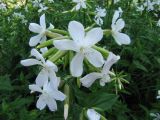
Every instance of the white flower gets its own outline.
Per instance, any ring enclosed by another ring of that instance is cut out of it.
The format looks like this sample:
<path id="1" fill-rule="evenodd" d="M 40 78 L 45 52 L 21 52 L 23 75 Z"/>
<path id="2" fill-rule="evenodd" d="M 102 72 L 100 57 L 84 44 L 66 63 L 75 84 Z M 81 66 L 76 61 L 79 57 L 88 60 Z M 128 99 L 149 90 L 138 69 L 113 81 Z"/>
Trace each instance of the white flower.
<path id="1" fill-rule="evenodd" d="M 130 44 L 131 41 L 129 36 L 125 34 L 120 32 L 123 28 L 124 28 L 125 24 L 124 20 L 122 18 L 118 18 L 120 17 L 120 12 L 119 11 L 115 11 L 112 21 L 112 26 L 111 24 L 112 31 L 112 35 L 115 40 L 116 41 L 118 45 L 126 44 L 126 45 Z"/>
<path id="2" fill-rule="evenodd" d="M 29 85 L 29 90 L 30 88 L 31 92 L 39 92 L 42 94 L 39 97 L 38 101 L 37 102 L 36 107 L 41 110 L 45 108 L 45 106 L 48 106 L 51 111 L 56 111 L 57 109 L 57 105 L 56 100 L 63 101 L 65 98 L 66 97 L 62 92 L 58 91 L 58 89 L 53 88 L 51 84 L 53 83 L 47 81 L 43 84 L 43 88 L 37 84 L 35 84 Z"/>
<path id="3" fill-rule="evenodd" d="M 38 75 L 36 79 L 36 84 L 40 86 L 40 87 L 43 86 L 46 81 L 48 81 L 48 78 L 51 82 L 52 81 L 54 88 L 58 88 L 57 83 L 59 83 L 59 79 L 56 76 L 55 72 L 59 71 L 58 70 L 57 66 L 55 64 L 48 60 L 46 62 L 45 60 L 41 54 L 35 49 L 32 49 L 31 52 L 31 56 L 37 57 L 35 58 L 37 59 L 30 58 L 32 59 L 21 60 L 21 64 L 25 66 L 40 65 L 43 67 L 39 74 Z"/>
<path id="4" fill-rule="evenodd" d="M 0 10 L 5 11 L 7 10 L 6 5 L 7 4 L 1 3 L 0 6 Z"/>
<path id="5" fill-rule="evenodd" d="M 33 3 L 33 7 L 39 7 L 39 4 L 41 4 L 41 0 L 36 0 L 31 3 Z"/>
<path id="6" fill-rule="evenodd" d="M 160 90 L 158 90 L 158 94 L 157 99 L 160 99 Z"/>
<path id="7" fill-rule="evenodd" d="M 153 117 L 155 118 L 152 120 L 160 120 L 160 114 L 158 113 L 150 113 L 150 116 Z"/>
<path id="8" fill-rule="evenodd" d="M 48 9 L 48 7 L 47 7 L 43 4 L 39 4 L 40 9 L 38 11 L 39 13 Z"/>
<path id="9" fill-rule="evenodd" d="M 74 3 L 78 3 L 77 4 L 74 8 L 77 12 L 80 8 L 82 8 L 86 9 L 86 0 L 73 0 Z"/>
<path id="10" fill-rule="evenodd" d="M 100 120 L 100 114 L 98 113 L 93 109 L 88 109 L 87 111 L 87 115 L 89 120 Z"/>
<path id="11" fill-rule="evenodd" d="M 145 7 L 147 7 L 147 10 L 150 11 L 154 10 L 154 7 L 155 3 L 150 1 L 151 0 L 147 0 L 144 4 Z"/>
<path id="12" fill-rule="evenodd" d="M 160 18 L 157 23 L 157 26 L 160 27 Z"/>
<path id="13" fill-rule="evenodd" d="M 137 6 L 137 11 L 141 12 L 144 11 L 144 6 L 142 4 L 141 6 Z"/>
<path id="14" fill-rule="evenodd" d="M 96 72 L 94 72 L 87 75 L 80 79 L 81 82 L 83 86 L 87 87 L 88 88 L 96 81 L 94 80 L 100 79 L 100 85 L 102 86 L 106 85 L 104 84 L 107 83 L 111 81 L 109 73 L 111 71 L 109 71 L 112 65 L 117 62 L 120 58 L 120 56 L 117 56 L 115 55 L 111 52 L 110 52 L 106 62 L 105 63 L 101 72 L 102 73 Z"/>
<path id="15" fill-rule="evenodd" d="M 69 24 L 68 28 L 70 35 L 71 36 L 73 40 L 67 40 L 69 39 L 62 40 L 58 40 L 54 41 L 54 44 L 57 49 L 64 50 L 72 50 L 76 52 L 76 54 L 73 58 L 70 65 L 70 69 L 72 76 L 78 77 L 82 75 L 83 71 L 83 61 L 85 57 L 90 63 L 96 67 L 100 67 L 103 65 L 104 61 L 103 57 L 101 54 L 101 53 L 91 47 L 94 45 L 102 39 L 103 35 L 103 30 L 100 28 L 94 28 L 89 31 L 90 32 L 85 33 L 85 31 L 83 25 L 80 23 L 75 21 L 71 21 Z"/>
<path id="16" fill-rule="evenodd" d="M 102 9 L 101 7 L 97 7 L 95 12 L 96 12 L 95 18 L 95 22 L 99 25 L 101 26 L 103 23 L 103 21 L 101 17 L 105 17 L 106 15 L 106 9 Z"/>
<path id="17" fill-rule="evenodd" d="M 46 41 L 46 39 L 47 39 L 45 34 L 46 30 L 45 15 L 44 13 L 40 18 L 40 25 L 35 23 L 30 23 L 29 28 L 29 30 L 35 33 L 38 33 L 38 35 L 31 37 L 29 43 L 30 46 L 35 46 L 39 43 L 44 42 L 42 41 Z"/>
<path id="18" fill-rule="evenodd" d="M 121 0 L 114 0 L 114 4 L 115 4 Z"/>
<path id="19" fill-rule="evenodd" d="M 48 0 L 49 3 L 54 3 L 54 0 Z"/>

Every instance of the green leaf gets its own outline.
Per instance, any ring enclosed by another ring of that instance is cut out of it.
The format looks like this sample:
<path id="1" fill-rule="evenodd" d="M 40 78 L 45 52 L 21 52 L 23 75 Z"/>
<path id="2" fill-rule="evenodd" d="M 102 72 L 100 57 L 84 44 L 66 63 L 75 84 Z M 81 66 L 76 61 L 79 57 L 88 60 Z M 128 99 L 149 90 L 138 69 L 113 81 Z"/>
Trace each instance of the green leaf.
<path id="1" fill-rule="evenodd" d="M 133 64 L 138 68 L 146 72 L 148 72 L 148 71 L 144 65 L 143 65 L 138 61 L 133 61 Z"/>
<path id="2" fill-rule="evenodd" d="M 0 91 L 13 91 L 13 88 L 11 84 L 11 79 L 10 81 L 9 75 L 4 75 L 6 76 L 0 76 Z"/>
<path id="3" fill-rule="evenodd" d="M 103 91 L 99 91 L 91 93 L 87 93 L 89 94 L 83 92 L 76 88 L 73 89 L 75 89 L 75 93 L 76 97 L 78 100 L 80 105 L 84 107 L 90 108 L 92 107 L 99 108 L 105 111 L 106 110 L 110 109 L 115 103 L 117 100 L 118 96 L 114 94 L 107 93 Z"/>
<path id="4" fill-rule="evenodd" d="M 86 100 L 86 107 L 87 105 L 90 109 L 90 107 L 95 107 L 103 109 L 104 111 L 110 109 L 114 104 L 117 100 L 118 96 L 117 98 L 117 95 L 113 94 L 111 94 L 104 92 L 98 91 L 100 92 L 96 92 L 89 95 L 88 96 Z"/>

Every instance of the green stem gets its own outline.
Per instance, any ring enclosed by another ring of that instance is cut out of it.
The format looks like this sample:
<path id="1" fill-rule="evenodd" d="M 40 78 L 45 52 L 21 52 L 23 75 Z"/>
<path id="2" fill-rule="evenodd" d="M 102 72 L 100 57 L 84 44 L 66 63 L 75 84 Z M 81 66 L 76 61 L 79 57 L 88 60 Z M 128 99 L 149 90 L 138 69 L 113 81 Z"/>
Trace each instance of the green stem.
<path id="1" fill-rule="evenodd" d="M 53 41 L 56 40 L 69 39 L 69 37 L 67 36 L 63 36 L 59 37 L 49 40 L 46 41 L 37 46 L 38 50 L 40 48 L 42 48 L 53 45 Z"/>
<path id="2" fill-rule="evenodd" d="M 95 67 L 90 63 L 86 60 L 88 59 L 84 59 L 84 62 L 88 68 L 89 72 L 96 72 L 94 71 L 99 72 L 100 72 L 99 68 Z"/>
<path id="3" fill-rule="evenodd" d="M 43 57 L 46 58 L 50 55 L 55 53 L 56 51 L 57 53 L 57 49 L 53 47 L 54 48 L 49 49 L 46 53 L 43 54 Z"/>
<path id="4" fill-rule="evenodd" d="M 108 36 L 107 37 L 111 35 L 112 33 L 113 32 L 109 29 L 104 29 L 103 31 L 104 35 Z"/>
<path id="5" fill-rule="evenodd" d="M 48 47 L 47 46 L 53 45 L 53 40 L 55 39 L 51 39 L 51 40 L 46 41 L 37 46 L 38 50 L 40 48 Z"/>
<path id="6" fill-rule="evenodd" d="M 52 31 L 46 31 L 45 33 L 47 37 L 54 38 L 63 36 L 61 34 L 50 32 Z"/>
<path id="7" fill-rule="evenodd" d="M 92 24 L 89 28 L 88 26 L 85 30 L 86 32 L 92 29 L 96 24 L 95 22 L 94 24 Z"/>
<path id="8" fill-rule="evenodd" d="M 81 86 L 80 77 L 78 77 L 77 80 L 77 85 L 80 89 Z"/>
<path id="9" fill-rule="evenodd" d="M 64 92 L 67 97 L 66 98 L 64 102 L 66 102 L 64 103 L 69 105 L 69 102 L 70 90 L 69 86 L 66 84 L 65 84 L 64 88 Z"/>
<path id="10" fill-rule="evenodd" d="M 100 119 L 103 120 L 108 120 L 103 116 L 101 114 Z"/>
<path id="11" fill-rule="evenodd" d="M 57 53 L 52 56 L 49 60 L 53 62 L 55 62 L 59 59 L 65 55 L 66 55 L 66 52 L 68 51 L 60 51 L 60 49 Z"/>
<path id="12" fill-rule="evenodd" d="M 52 32 L 64 35 L 68 35 L 68 32 L 63 30 L 55 29 L 50 29 L 51 32 L 52 30 Z"/>

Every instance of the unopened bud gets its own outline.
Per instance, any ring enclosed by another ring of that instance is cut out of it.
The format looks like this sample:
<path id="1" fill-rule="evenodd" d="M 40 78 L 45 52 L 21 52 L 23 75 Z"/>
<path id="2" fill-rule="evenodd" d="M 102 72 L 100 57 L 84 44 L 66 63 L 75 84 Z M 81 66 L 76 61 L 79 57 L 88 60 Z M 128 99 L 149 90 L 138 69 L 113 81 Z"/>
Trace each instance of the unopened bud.
<path id="1" fill-rule="evenodd" d="M 68 104 L 65 104 L 64 107 L 64 119 L 67 120 L 68 116 L 68 112 L 69 108 Z"/>

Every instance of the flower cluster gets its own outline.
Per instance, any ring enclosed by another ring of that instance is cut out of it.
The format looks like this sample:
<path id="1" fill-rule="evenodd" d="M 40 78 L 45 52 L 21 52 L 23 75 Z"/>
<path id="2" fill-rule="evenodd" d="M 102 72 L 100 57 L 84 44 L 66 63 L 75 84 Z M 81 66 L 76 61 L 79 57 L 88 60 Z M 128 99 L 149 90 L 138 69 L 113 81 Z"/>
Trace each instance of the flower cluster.
<path id="1" fill-rule="evenodd" d="M 35 0 L 33 1 L 32 2 L 34 7 L 38 7 L 39 8 L 38 11 L 40 13 L 43 11 L 45 11 L 49 8 L 46 6 L 45 5 L 42 1 L 43 0 Z M 51 0 L 48 2 L 53 3 L 55 1 L 52 0 L 51 2 Z"/>
<path id="2" fill-rule="evenodd" d="M 150 1 L 152 0 L 145 0 L 147 1 L 143 2 L 143 4 L 136 4 L 137 8 L 137 11 L 143 12 L 146 8 L 147 11 L 151 11 L 156 10 L 154 11 L 159 10 L 160 10 L 159 4 L 160 6 L 160 1 L 158 0 Z"/>
<path id="3" fill-rule="evenodd" d="M 41 69 L 38 75 L 35 80 L 35 84 L 28 85 L 31 93 L 36 92 L 40 94 L 37 102 L 36 107 L 41 110 L 48 106 L 51 111 L 56 111 L 57 107 L 56 100 L 62 101 L 66 100 L 67 95 L 58 90 L 60 86 L 59 86 L 62 81 L 57 75 L 58 71 L 58 64 L 55 62 L 65 56 L 64 52 L 65 53 L 72 53 L 72 57 L 68 58 L 70 59 L 69 63 L 70 73 L 72 77 L 78 77 L 80 81 L 83 86 L 88 88 L 92 86 L 96 80 L 99 80 L 102 87 L 107 83 L 111 82 L 114 74 L 111 70 L 112 65 L 116 63 L 120 58 L 120 56 L 108 51 L 102 48 L 95 45 L 103 39 L 104 34 L 106 34 L 106 30 L 104 30 L 100 27 L 92 27 L 86 30 L 80 22 L 76 21 L 70 21 L 68 25 L 68 31 L 61 30 L 55 29 L 51 23 L 49 28 L 46 27 L 45 14 L 40 17 L 40 24 L 34 23 L 30 23 L 29 28 L 30 31 L 39 34 L 30 38 L 29 45 L 34 48 L 36 45 L 39 50 L 32 48 L 31 53 L 32 58 L 21 60 L 21 64 L 26 67 L 34 65 L 40 65 Z M 131 41 L 128 35 L 120 32 L 124 28 L 125 24 L 124 20 L 121 17 L 122 13 L 121 9 L 115 11 L 112 21 L 111 28 L 109 32 L 113 37 L 118 45 L 128 45 Z M 99 7 L 96 9 L 96 13 L 95 20 L 101 24 L 103 23 L 100 17 L 104 17 L 106 14 L 106 10 Z M 94 120 L 92 119 L 99 120 L 101 115 L 93 109 L 87 109 L 88 120 Z M 94 67 L 94 72 L 87 74 L 84 68 L 85 64 Z M 64 106 L 64 118 L 67 119 L 69 106 L 66 103 Z M 76 9 L 79 9 L 82 5 L 84 8 L 85 1 L 78 1 L 76 0 L 73 2 L 77 2 L 77 6 Z M 55 49 L 56 52 L 50 53 L 50 49 Z M 47 48 L 48 45 L 52 45 L 54 48 Z M 47 40 L 48 37 L 55 38 L 47 41 Z M 46 57 L 49 53 L 51 57 Z M 84 72 L 87 75 L 83 76 Z"/>
<path id="4" fill-rule="evenodd" d="M 136 9 L 137 11 L 142 13 L 144 10 L 148 11 L 148 12 L 152 11 L 153 14 L 154 12 L 154 14 L 158 19 L 158 14 L 157 14 L 160 10 L 160 0 L 156 0 L 150 1 L 152 0 L 147 0 L 142 3 L 143 4 L 134 3 L 136 7 Z M 157 21 L 157 25 L 159 28 L 160 24 L 160 20 Z"/>
<path id="5" fill-rule="evenodd" d="M 39 53 L 36 49 L 32 49 L 31 52 L 31 56 L 35 57 L 35 59 L 31 58 L 32 59 L 21 60 L 21 64 L 24 66 L 40 65 L 42 68 L 35 81 L 36 83 L 37 84 L 29 85 L 30 90 L 33 92 L 40 92 L 41 94 L 37 102 L 36 106 L 41 110 L 47 105 L 51 111 L 53 111 L 57 110 L 57 105 L 55 100 L 59 100 L 62 101 L 65 99 L 65 95 L 59 91 L 58 90 L 59 85 L 60 81 L 60 78 L 56 76 L 55 72 L 59 71 L 58 70 L 57 66 L 52 62 L 48 60 L 45 60 L 45 59 L 42 54 Z M 29 28 L 31 31 L 39 33 L 40 34 L 31 38 L 29 44 L 32 46 L 34 46 L 38 44 L 42 39 L 46 41 L 46 37 L 41 35 L 44 35 L 45 27 L 45 15 L 42 15 L 40 19 L 40 25 L 33 23 L 30 24 Z M 42 50 L 42 53 L 44 53 L 44 50 Z"/>
<path id="6" fill-rule="evenodd" d="M 21 23 L 26 25 L 28 23 L 28 19 L 27 21 L 24 15 L 21 14 L 23 13 L 20 13 L 14 12 L 12 16 L 15 18 L 17 18 L 21 20 Z"/>

